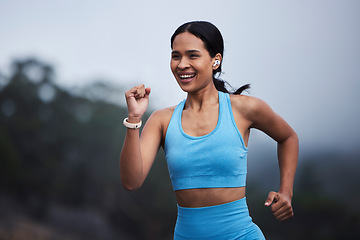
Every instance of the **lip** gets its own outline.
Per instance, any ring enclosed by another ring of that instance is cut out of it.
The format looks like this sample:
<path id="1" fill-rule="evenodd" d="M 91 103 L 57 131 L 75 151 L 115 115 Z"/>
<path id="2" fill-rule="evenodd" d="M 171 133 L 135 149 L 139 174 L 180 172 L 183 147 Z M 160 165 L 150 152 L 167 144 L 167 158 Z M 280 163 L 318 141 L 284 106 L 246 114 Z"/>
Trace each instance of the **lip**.
<path id="1" fill-rule="evenodd" d="M 194 78 L 191 78 L 187 79 L 180 79 L 180 82 L 183 83 L 188 83 L 192 81 L 193 79 Z"/>

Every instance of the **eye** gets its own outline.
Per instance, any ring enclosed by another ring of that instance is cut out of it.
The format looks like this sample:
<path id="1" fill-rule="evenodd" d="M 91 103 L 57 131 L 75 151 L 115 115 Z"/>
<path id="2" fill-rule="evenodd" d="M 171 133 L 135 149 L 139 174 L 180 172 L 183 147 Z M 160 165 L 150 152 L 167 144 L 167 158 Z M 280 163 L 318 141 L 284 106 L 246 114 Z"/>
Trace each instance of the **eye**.
<path id="1" fill-rule="evenodd" d="M 189 57 L 192 59 L 194 59 L 200 57 L 198 54 L 191 54 Z"/>
<path id="2" fill-rule="evenodd" d="M 179 60 L 180 58 L 180 56 L 176 54 L 172 54 L 172 59 L 175 60 Z"/>

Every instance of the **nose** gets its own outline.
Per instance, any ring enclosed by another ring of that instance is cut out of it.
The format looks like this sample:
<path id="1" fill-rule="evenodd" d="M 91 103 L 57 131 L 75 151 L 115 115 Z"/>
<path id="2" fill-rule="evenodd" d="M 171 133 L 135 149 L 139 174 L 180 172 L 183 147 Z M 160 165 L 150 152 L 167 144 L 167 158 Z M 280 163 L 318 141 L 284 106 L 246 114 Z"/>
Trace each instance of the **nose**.
<path id="1" fill-rule="evenodd" d="M 180 69 L 185 69 L 189 67 L 190 65 L 190 64 L 187 58 L 186 57 L 182 57 L 179 62 L 178 67 Z"/>

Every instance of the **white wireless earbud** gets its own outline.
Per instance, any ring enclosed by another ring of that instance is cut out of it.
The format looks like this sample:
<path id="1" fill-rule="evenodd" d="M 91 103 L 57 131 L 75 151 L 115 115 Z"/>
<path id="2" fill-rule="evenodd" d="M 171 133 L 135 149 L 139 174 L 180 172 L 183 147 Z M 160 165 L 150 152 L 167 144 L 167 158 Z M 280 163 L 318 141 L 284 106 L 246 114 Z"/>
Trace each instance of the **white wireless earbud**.
<path id="1" fill-rule="evenodd" d="M 220 61 L 219 60 L 215 60 L 215 63 L 213 65 L 214 67 L 218 65 L 220 65 Z"/>

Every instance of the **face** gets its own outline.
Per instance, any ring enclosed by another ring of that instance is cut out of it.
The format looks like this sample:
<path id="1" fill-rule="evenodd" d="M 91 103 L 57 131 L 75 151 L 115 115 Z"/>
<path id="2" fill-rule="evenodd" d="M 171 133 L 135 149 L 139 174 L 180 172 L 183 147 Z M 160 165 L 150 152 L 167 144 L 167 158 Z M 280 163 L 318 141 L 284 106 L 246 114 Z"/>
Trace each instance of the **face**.
<path id="1" fill-rule="evenodd" d="M 199 90 L 213 83 L 212 81 L 213 77 L 213 66 L 215 59 L 210 56 L 202 40 L 194 35 L 188 32 L 184 32 L 176 36 L 173 42 L 173 46 L 170 66 L 173 74 L 182 89 L 187 92 L 191 92 Z"/>

